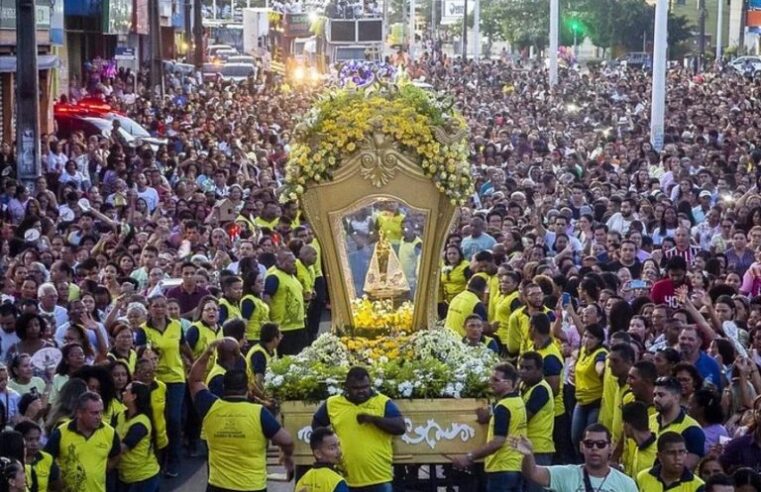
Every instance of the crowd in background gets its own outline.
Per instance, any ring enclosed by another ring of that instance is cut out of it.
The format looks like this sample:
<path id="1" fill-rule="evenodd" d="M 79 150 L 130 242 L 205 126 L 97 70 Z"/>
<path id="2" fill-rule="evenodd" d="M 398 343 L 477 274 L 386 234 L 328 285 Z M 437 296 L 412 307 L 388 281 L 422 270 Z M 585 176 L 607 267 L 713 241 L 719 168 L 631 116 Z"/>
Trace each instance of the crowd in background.
<path id="1" fill-rule="evenodd" d="M 627 451 L 647 430 L 627 403 L 642 403 L 647 416 L 670 411 L 694 424 L 686 434 L 689 468 L 704 480 L 717 473 L 734 474 L 738 490 L 761 490 L 761 227 L 759 84 L 738 74 L 712 71 L 697 75 L 679 68 L 669 71 L 664 147 L 659 152 L 649 143 L 650 77 L 646 72 L 614 67 L 562 71 L 559 85 L 551 90 L 539 67 L 515 65 L 501 60 L 476 62 L 426 54 L 406 68 L 410 76 L 449 94 L 470 125 L 470 158 L 477 189 L 448 238 L 441 265 L 440 315 L 452 329 L 463 330 L 466 318 L 456 319 L 449 309 L 464 292 L 477 295 L 470 312 L 481 313 L 480 331 L 506 359 L 514 361 L 546 340 L 558 345 L 558 364 L 543 364 L 555 401 L 555 462 L 575 463 L 585 426 L 600 421 L 613 433 L 614 457 L 630 475 L 638 471 Z M 240 84 L 202 83 L 198 77 L 168 74 L 164 97 L 147 89 L 147 75 L 122 73 L 72 89 L 69 99 L 102 98 L 168 144 L 130 146 L 118 136 L 42 135 L 42 173 L 31 190 L 15 180 L 15 153 L 10 141 L 0 145 L 2 303 L 0 307 L 0 415 L 4 429 L 15 427 L 26 440 L 26 461 L 54 467 L 40 456 L 60 453 L 61 428 L 99 393 L 104 417 L 131 446 L 146 439 L 163 452 L 148 476 L 135 472 L 143 466 L 123 458 L 118 466 L 120 482 L 130 483 L 178 473 L 184 445 L 197 454 L 200 428 L 186 389 L 186 371 L 222 329 L 239 342 L 229 359 L 233 368 L 240 353 L 259 398 L 266 398 L 261 385 L 266 360 L 276 352 L 294 355 L 314 339 L 328 302 L 319 244 L 296 204 L 278 200 L 293 129 L 320 90 L 294 89 L 265 74 Z M 674 401 L 653 399 L 659 378 L 676 378 L 682 391 Z M 143 427 L 156 430 L 137 438 L 119 416 L 145 415 Z M 59 347 L 62 359 L 52 368 L 37 353 Z M 64 481 L 73 474 L 57 455 Z M 151 412 L 141 412 L 146 398 L 154 403 Z"/>

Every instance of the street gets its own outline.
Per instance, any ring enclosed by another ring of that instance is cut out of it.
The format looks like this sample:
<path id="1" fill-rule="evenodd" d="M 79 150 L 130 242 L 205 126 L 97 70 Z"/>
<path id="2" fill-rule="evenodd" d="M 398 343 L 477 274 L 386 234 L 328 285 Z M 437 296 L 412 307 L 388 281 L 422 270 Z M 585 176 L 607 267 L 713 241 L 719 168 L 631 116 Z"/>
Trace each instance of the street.
<path id="1" fill-rule="evenodd" d="M 195 458 L 185 457 L 180 470 L 180 476 L 174 479 L 163 479 L 161 490 L 170 491 L 195 492 L 205 492 L 207 484 L 207 471 L 206 460 L 203 458 Z M 267 487 L 267 491 L 282 492 L 289 492 L 294 489 L 292 481 L 288 483 L 269 481 Z M 269 473 L 282 473 L 285 471 L 280 467 L 270 467 L 267 468 Z"/>

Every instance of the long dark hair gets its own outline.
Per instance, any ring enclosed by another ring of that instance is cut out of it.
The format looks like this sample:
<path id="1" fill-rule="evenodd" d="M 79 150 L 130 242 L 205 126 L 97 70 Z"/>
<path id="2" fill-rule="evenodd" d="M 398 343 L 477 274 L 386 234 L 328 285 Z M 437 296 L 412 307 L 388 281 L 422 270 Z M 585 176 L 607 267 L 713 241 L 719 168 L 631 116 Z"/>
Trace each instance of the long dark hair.
<path id="1" fill-rule="evenodd" d="M 67 359 L 70 353 L 73 349 L 77 347 L 81 349 L 86 353 L 83 345 L 75 342 L 71 343 L 68 343 L 61 348 L 62 356 L 60 361 L 56 368 L 56 374 L 63 375 L 69 375 L 70 368 Z"/>
<path id="2" fill-rule="evenodd" d="M 104 405 L 104 410 L 108 410 L 112 404 L 116 394 L 114 382 L 109 369 L 105 366 L 100 365 L 90 366 L 85 365 L 81 368 L 72 374 L 72 377 L 81 379 L 86 382 L 90 379 L 95 379 L 98 381 L 100 388 L 98 392 Z"/>
<path id="3" fill-rule="evenodd" d="M 139 381 L 132 381 L 131 386 L 131 393 L 136 396 L 135 403 L 137 413 L 145 415 L 151 423 L 152 443 L 156 443 L 156 426 L 153 418 L 153 414 L 151 402 L 151 388 L 147 385 Z"/>

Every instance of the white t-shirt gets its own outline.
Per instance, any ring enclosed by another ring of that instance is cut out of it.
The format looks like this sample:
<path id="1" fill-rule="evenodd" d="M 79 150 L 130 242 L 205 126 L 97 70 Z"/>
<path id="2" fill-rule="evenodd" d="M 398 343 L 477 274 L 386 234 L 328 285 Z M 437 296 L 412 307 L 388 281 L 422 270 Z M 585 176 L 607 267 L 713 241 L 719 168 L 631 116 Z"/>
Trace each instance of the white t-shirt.
<path id="1" fill-rule="evenodd" d="M 583 465 L 562 465 L 548 467 L 550 474 L 550 485 L 547 489 L 557 492 L 585 492 L 583 473 Z M 639 492 L 634 480 L 625 474 L 611 467 L 608 476 L 601 478 L 590 476 L 590 484 L 593 490 L 597 492 Z"/>
<path id="2" fill-rule="evenodd" d="M 141 198 L 145 200 L 149 210 L 151 213 L 155 210 L 157 206 L 159 201 L 159 197 L 158 193 L 154 188 L 150 187 L 146 187 L 146 189 L 142 191 L 138 191 L 137 194 L 138 198 Z"/>
<path id="3" fill-rule="evenodd" d="M 0 328 L 0 361 L 5 361 L 7 357 L 8 352 L 14 345 L 20 341 L 20 340 L 14 331 L 8 332 Z"/>

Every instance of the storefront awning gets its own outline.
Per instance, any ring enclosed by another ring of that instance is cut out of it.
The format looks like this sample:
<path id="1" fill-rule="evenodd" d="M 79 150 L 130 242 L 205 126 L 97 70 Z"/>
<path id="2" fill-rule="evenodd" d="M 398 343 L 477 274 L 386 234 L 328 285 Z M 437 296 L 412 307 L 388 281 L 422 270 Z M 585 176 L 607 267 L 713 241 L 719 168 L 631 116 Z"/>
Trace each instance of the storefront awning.
<path id="1" fill-rule="evenodd" d="M 38 66 L 38 70 L 48 70 L 59 67 L 60 62 L 59 57 L 55 55 L 38 55 L 37 60 Z M 0 56 L 0 73 L 11 73 L 16 72 L 16 56 Z"/>

